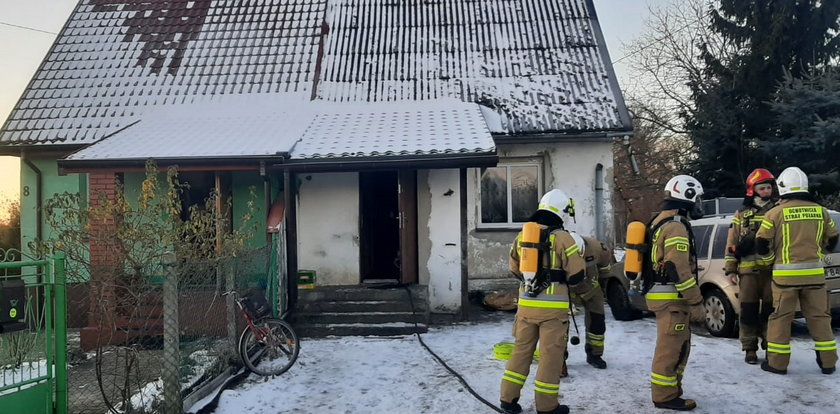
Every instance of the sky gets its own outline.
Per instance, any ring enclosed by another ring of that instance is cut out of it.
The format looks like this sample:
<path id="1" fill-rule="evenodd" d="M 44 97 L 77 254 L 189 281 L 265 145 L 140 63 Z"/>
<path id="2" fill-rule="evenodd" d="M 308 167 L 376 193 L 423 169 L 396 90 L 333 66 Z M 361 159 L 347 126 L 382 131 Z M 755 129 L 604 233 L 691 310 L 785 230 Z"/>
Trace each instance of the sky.
<path id="1" fill-rule="evenodd" d="M 4 122 L 31 79 L 55 38 L 76 4 L 78 0 L 0 0 L 0 125 Z M 663 4 L 673 0 L 594 0 L 596 9 L 612 60 L 617 61 L 616 68 L 620 82 L 625 76 L 624 61 L 619 61 L 624 56 L 622 44 L 630 41 L 641 32 L 649 4 Z M 17 157 L 0 157 L 0 201 L 4 198 L 17 198 L 19 189 L 19 163 Z M 29 27 L 36 30 L 30 30 L 15 26 Z"/>

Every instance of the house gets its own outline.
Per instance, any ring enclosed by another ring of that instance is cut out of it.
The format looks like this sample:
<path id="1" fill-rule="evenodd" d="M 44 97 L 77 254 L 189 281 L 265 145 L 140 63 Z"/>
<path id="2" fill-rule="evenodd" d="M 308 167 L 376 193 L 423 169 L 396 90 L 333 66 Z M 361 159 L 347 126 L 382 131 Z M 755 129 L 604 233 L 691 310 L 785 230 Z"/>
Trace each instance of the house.
<path id="1" fill-rule="evenodd" d="M 0 132 L 0 153 L 22 158 L 22 242 L 50 236 L 38 207 L 56 191 L 113 191 L 115 177 L 131 189 L 139 184 L 145 159 L 154 158 L 160 166 L 178 165 L 184 179 L 200 194 L 215 188 L 233 198 L 234 215 L 249 186 L 261 188 L 259 217 L 263 226 L 271 205 L 280 198 L 285 204 L 289 270 L 315 269 L 318 285 L 354 285 L 389 280 L 428 287 L 428 309 L 441 313 L 460 313 L 468 289 L 490 289 L 508 283 L 506 258 L 511 240 L 546 189 L 563 188 L 575 199 L 578 214 L 572 229 L 612 241 L 612 139 L 633 133 L 591 0 L 469 0 L 401 1 L 307 0 L 195 1 L 81 0 Z M 267 243 L 258 236 L 255 247 Z"/>

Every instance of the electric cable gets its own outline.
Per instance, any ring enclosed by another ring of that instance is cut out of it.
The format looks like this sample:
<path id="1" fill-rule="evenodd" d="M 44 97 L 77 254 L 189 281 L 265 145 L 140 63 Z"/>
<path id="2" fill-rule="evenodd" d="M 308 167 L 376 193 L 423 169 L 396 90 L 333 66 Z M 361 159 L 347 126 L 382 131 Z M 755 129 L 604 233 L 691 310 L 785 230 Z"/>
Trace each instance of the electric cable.
<path id="1" fill-rule="evenodd" d="M 452 368 L 426 344 L 423 340 L 419 332 L 416 332 L 418 327 L 413 297 L 410 290 L 406 285 L 402 285 L 409 297 L 415 328 L 415 334 L 423 348 L 436 359 L 438 363 L 442 365 L 449 372 L 458 379 L 465 389 L 477 399 L 498 413 L 505 413 L 505 411 L 485 399 L 475 391 L 459 373 Z"/>
<path id="2" fill-rule="evenodd" d="M 18 25 L 0 21 L 0 25 L 3 25 L 15 28 L 23 29 L 38 32 L 54 35 L 57 35 L 58 33 L 48 31 L 21 25 Z"/>

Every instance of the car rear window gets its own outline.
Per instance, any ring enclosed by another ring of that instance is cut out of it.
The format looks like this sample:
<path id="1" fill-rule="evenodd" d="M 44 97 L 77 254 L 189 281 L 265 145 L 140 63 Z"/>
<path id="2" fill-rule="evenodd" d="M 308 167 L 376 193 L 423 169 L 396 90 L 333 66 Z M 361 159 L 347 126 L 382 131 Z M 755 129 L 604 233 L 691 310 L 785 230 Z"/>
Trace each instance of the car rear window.
<path id="1" fill-rule="evenodd" d="M 718 225 L 715 233 L 714 240 L 715 240 L 712 249 L 712 259 L 724 259 L 729 226 L 727 225 Z"/>
<path id="2" fill-rule="evenodd" d="M 708 259 L 708 254 L 709 238 L 712 227 L 711 225 L 705 225 L 701 226 L 692 226 L 692 231 L 695 237 L 697 256 L 698 259 L 703 260 Z"/>

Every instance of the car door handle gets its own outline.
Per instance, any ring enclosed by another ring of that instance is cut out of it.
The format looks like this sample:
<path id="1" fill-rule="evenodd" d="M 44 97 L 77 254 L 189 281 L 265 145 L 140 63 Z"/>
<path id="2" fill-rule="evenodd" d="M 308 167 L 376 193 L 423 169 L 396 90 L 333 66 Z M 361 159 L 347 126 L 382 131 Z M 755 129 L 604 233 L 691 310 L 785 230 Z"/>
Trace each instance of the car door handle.
<path id="1" fill-rule="evenodd" d="M 698 265 L 697 268 L 698 271 L 704 271 L 705 269 L 705 267 Z"/>

